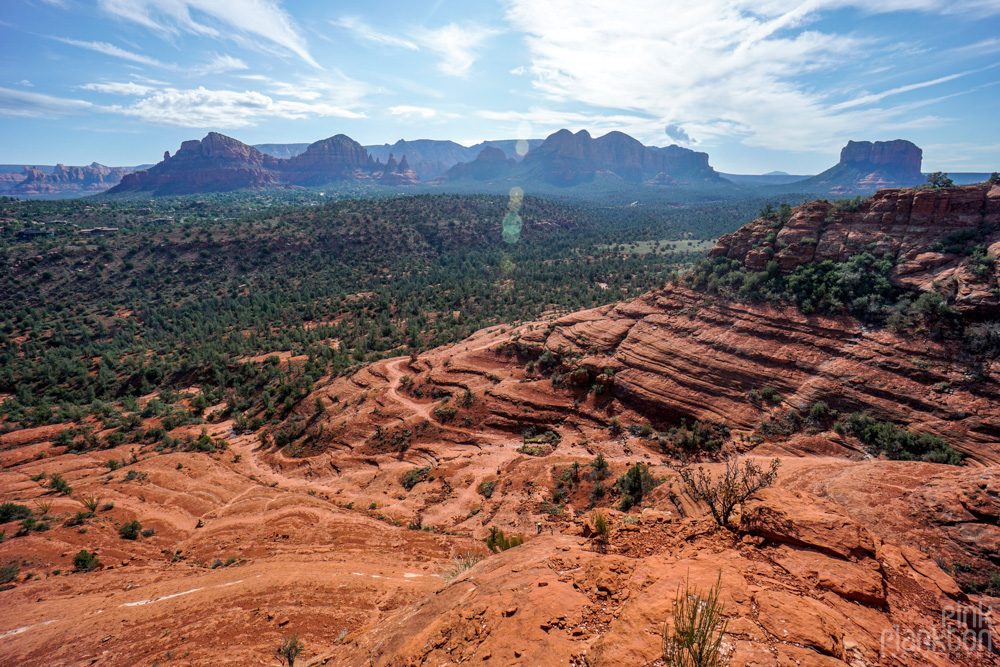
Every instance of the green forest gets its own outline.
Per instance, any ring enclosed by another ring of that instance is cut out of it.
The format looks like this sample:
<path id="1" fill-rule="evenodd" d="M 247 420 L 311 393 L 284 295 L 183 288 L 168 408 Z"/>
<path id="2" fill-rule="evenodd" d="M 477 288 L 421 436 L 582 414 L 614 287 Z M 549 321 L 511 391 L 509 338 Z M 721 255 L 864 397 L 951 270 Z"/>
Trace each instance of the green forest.
<path id="1" fill-rule="evenodd" d="M 760 199 L 694 205 L 595 207 L 498 196 L 424 195 L 395 198 L 317 201 L 317 193 L 243 193 L 168 200 L 106 201 L 90 199 L 43 202 L 0 199 L 0 258 L 5 268 L 0 281 L 0 419 L 4 430 L 99 417 L 106 428 L 136 428 L 137 397 L 159 394 L 144 411 L 163 416 L 166 427 L 199 421 L 203 408 L 223 401 L 240 426 L 254 427 L 242 415 L 276 419 L 302 399 L 321 377 L 346 373 L 367 362 L 457 341 L 486 326 L 517 322 L 622 300 L 663 284 L 672 272 L 698 258 L 690 241 L 713 239 L 751 220 L 763 203 Z M 188 409 L 176 403 L 188 387 L 201 388 Z M 279 353 L 307 358 L 301 365 L 278 364 Z M 53 232 L 25 241 L 24 230 Z"/>

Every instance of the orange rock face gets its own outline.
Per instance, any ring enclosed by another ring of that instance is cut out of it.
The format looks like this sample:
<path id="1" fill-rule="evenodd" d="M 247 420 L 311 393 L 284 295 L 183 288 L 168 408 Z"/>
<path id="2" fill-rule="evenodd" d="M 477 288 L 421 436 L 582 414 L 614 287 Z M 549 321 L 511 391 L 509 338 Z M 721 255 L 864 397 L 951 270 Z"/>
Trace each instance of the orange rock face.
<path id="1" fill-rule="evenodd" d="M 996 266 L 993 275 L 977 275 L 971 271 L 967 258 L 945 252 L 951 239 L 980 235 L 989 257 L 996 259 L 1000 250 L 1000 185 L 932 190 L 884 190 L 863 201 L 857 211 L 838 208 L 827 202 L 815 202 L 799 207 L 787 222 L 759 220 L 721 238 L 708 257 L 726 257 L 742 262 L 748 270 L 762 271 L 770 260 L 777 261 L 782 272 L 788 273 L 800 265 L 827 260 L 841 262 L 853 255 L 866 251 L 894 260 L 892 279 L 899 286 L 929 290 L 936 283 L 952 282 L 956 307 L 964 311 L 996 316 L 998 299 L 989 289 L 990 279 L 996 279 Z"/>

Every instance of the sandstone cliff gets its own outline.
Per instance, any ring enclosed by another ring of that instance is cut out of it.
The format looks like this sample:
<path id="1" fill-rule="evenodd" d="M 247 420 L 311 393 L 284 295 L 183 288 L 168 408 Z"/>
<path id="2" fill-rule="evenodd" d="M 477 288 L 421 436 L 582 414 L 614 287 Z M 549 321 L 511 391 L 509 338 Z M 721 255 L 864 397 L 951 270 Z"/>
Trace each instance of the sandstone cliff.
<path id="1" fill-rule="evenodd" d="M 726 257 L 738 261 L 751 271 L 762 271 L 773 260 L 785 274 L 805 264 L 827 260 L 841 262 L 858 253 L 867 252 L 893 261 L 891 279 L 898 286 L 916 290 L 935 290 L 945 295 L 958 310 L 996 319 L 998 306 L 996 257 L 1000 256 L 1000 186 L 979 185 L 941 190 L 884 190 L 865 200 L 837 205 L 825 201 L 813 202 L 797 208 L 786 222 L 776 215 L 769 220 L 759 220 L 721 238 L 708 257 Z M 977 245 L 986 251 L 984 260 L 974 252 Z"/>

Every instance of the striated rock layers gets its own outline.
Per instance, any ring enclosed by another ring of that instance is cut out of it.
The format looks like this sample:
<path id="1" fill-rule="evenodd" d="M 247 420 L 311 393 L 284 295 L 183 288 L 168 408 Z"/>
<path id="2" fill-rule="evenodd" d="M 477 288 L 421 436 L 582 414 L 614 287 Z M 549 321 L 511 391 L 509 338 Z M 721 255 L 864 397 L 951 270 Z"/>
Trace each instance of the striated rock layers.
<path id="1" fill-rule="evenodd" d="M 371 180 L 376 171 L 379 177 L 386 176 L 381 165 L 375 162 L 361 145 L 345 135 L 341 134 L 313 143 L 304 151 L 288 159 L 279 159 L 219 133 L 211 132 L 202 140 L 185 141 L 174 156 L 165 153 L 164 160 L 147 170 L 141 170 L 125 177 L 119 185 L 111 190 L 112 194 L 134 191 L 150 191 L 158 195 L 225 191 L 281 185 L 288 186 L 317 186 L 336 181 L 353 180 Z M 389 180 L 394 185 L 417 183 L 418 178 L 412 172 L 400 174 L 398 169 Z"/>
<path id="2" fill-rule="evenodd" d="M 911 187 L 925 181 L 921 170 L 922 150 L 911 142 L 902 139 L 884 142 L 850 141 L 842 150 L 838 164 L 815 176 L 783 187 L 787 190 L 814 192 L 818 191 L 839 194 L 869 193 L 883 188 Z"/>

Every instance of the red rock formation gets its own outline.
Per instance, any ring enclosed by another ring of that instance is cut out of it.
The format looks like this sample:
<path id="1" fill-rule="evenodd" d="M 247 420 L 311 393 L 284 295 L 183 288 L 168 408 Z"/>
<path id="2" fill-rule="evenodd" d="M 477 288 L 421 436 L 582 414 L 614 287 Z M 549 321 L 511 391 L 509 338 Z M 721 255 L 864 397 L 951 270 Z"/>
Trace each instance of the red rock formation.
<path id="1" fill-rule="evenodd" d="M 879 189 L 914 186 L 923 182 L 924 177 L 921 171 L 922 149 L 905 139 L 885 142 L 850 141 L 842 150 L 840 160 L 837 165 L 813 177 L 795 182 L 796 191 L 827 192 L 837 195 L 872 192 Z M 794 186 L 783 186 L 786 191 Z"/>
<path id="2" fill-rule="evenodd" d="M 475 160 L 457 164 L 450 168 L 442 178 L 440 182 L 470 178 L 479 181 L 493 180 L 511 175 L 511 171 L 517 163 L 514 159 L 509 159 L 501 149 L 491 146 L 487 146 L 480 151 Z"/>
<path id="3" fill-rule="evenodd" d="M 281 160 L 279 168 L 282 180 L 299 185 L 323 185 L 335 181 L 353 179 L 372 170 L 370 158 L 365 148 L 346 135 L 340 134 L 311 144 L 306 151 L 287 160 Z"/>
<path id="4" fill-rule="evenodd" d="M 31 196 L 35 195 L 84 194 L 101 192 L 119 183 L 124 176 L 132 170 L 126 167 L 109 168 L 95 162 L 88 166 L 80 167 L 67 167 L 62 164 L 57 164 L 51 175 L 34 167 L 25 167 L 18 183 L 9 189 L 6 193 L 14 196 L 21 195 Z"/>
<path id="5" fill-rule="evenodd" d="M 185 141 L 172 157 L 166 154 L 164 160 L 147 170 L 141 170 L 126 176 L 118 186 L 108 192 L 112 194 L 138 190 L 151 190 L 158 194 L 176 194 L 233 190 L 268 186 L 278 182 L 277 170 L 279 166 L 278 160 L 234 139 L 211 131 L 204 139 Z"/>
<path id="6" fill-rule="evenodd" d="M 173 157 L 166 155 L 164 161 L 149 169 L 130 175 L 112 193 L 139 190 L 151 190 L 158 194 L 171 194 L 222 191 L 280 185 L 319 186 L 338 181 L 369 178 L 376 165 L 361 145 L 342 134 L 311 144 L 305 151 L 289 159 L 278 159 L 229 137 L 213 132 L 200 141 L 186 141 Z M 416 178 L 411 173 L 394 177 L 401 183 Z"/>
<path id="7" fill-rule="evenodd" d="M 997 276 L 979 275 L 968 268 L 968 257 L 945 253 L 948 238 L 982 235 L 979 241 L 994 259 L 1000 254 L 1000 186 L 979 185 L 941 190 L 885 190 L 862 202 L 856 212 L 825 202 L 813 202 L 797 208 L 784 225 L 775 220 L 759 220 L 721 238 L 708 257 L 726 257 L 742 262 L 748 270 L 761 271 L 772 260 L 777 261 L 781 271 L 787 273 L 805 263 L 829 260 L 840 262 L 859 252 L 868 251 L 894 260 L 892 280 L 901 287 L 929 290 L 937 283 L 952 281 L 951 290 L 955 306 L 964 311 L 995 315 L 999 300 L 989 287 Z"/>
<path id="8" fill-rule="evenodd" d="M 675 146 L 659 149 L 647 147 L 625 133 L 613 132 L 594 140 L 585 129 L 574 134 L 564 129 L 549 136 L 542 145 L 532 150 L 523 160 L 526 169 L 536 172 L 547 182 L 557 185 L 571 185 L 589 180 L 599 171 L 609 172 L 627 181 L 638 182 L 662 172 L 680 181 L 717 181 L 722 178 L 709 166 L 708 155 Z"/>
<path id="9" fill-rule="evenodd" d="M 372 175 L 382 184 L 393 186 L 408 186 L 418 184 L 420 180 L 418 175 L 410 167 L 404 154 L 402 160 L 397 163 L 393 154 L 391 152 L 387 163 L 381 172 Z"/>
<path id="10" fill-rule="evenodd" d="M 913 178 L 922 179 L 921 167 L 922 163 L 922 150 L 911 142 L 904 140 L 895 140 L 885 142 L 851 141 L 841 150 L 840 162 L 845 164 L 852 163 L 868 163 L 878 166 L 887 166 Z"/>

